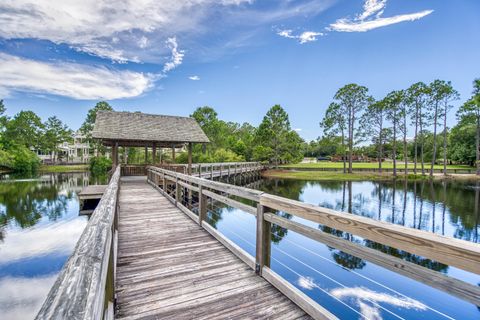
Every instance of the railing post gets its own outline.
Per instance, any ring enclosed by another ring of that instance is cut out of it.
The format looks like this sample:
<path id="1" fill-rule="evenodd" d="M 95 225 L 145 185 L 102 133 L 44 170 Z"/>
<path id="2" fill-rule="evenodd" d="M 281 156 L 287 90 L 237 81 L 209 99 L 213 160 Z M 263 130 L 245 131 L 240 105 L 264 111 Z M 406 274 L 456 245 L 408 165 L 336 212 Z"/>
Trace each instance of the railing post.
<path id="1" fill-rule="evenodd" d="M 271 233 L 271 223 L 264 220 L 264 213 L 266 208 L 258 202 L 257 207 L 257 211 L 256 242 L 256 265 L 255 272 L 261 276 L 263 267 L 265 266 L 270 267 Z"/>
<path id="2" fill-rule="evenodd" d="M 175 182 L 175 204 L 177 207 L 177 203 L 181 200 L 179 200 L 180 198 L 180 194 L 181 194 L 179 186 L 181 186 L 178 183 L 178 177 L 176 177 Z"/>
<path id="3" fill-rule="evenodd" d="M 213 180 L 213 168 L 214 168 L 213 164 L 211 164 L 210 169 L 211 180 Z"/>
<path id="4" fill-rule="evenodd" d="M 163 173 L 162 180 L 162 184 L 163 188 L 162 188 L 164 193 L 167 193 L 166 187 L 167 183 L 166 182 L 165 173 Z"/>
<path id="5" fill-rule="evenodd" d="M 208 202 L 207 196 L 203 194 L 203 187 L 201 186 L 199 186 L 199 209 L 198 213 L 199 217 L 199 225 L 202 226 L 203 222 L 206 218 L 207 212 L 207 200 Z"/>
<path id="6" fill-rule="evenodd" d="M 198 171 L 198 175 L 201 179 L 202 175 L 202 168 L 201 164 L 199 164 Z"/>

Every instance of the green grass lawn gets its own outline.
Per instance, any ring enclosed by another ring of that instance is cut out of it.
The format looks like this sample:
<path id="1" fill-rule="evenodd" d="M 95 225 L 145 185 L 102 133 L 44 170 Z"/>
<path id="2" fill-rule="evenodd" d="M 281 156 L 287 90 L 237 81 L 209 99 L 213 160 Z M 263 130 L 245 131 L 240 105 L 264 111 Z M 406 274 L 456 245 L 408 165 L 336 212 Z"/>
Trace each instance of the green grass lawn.
<path id="1" fill-rule="evenodd" d="M 65 172 L 73 172 L 88 171 L 89 169 L 89 165 L 87 164 L 83 164 L 85 165 L 44 165 L 40 166 L 39 171 L 44 172 L 60 172 L 58 173 Z"/>
<path id="2" fill-rule="evenodd" d="M 343 168 L 343 162 L 336 162 L 322 161 L 315 163 L 304 163 L 292 164 L 281 166 L 281 168 L 306 168 L 310 169 L 319 168 Z M 378 163 L 374 162 L 353 162 L 353 168 L 366 169 L 378 169 Z M 465 165 L 447 165 L 447 169 L 473 169 L 475 168 Z M 382 168 L 389 169 L 393 168 L 393 162 L 382 162 Z M 397 163 L 397 168 L 404 169 L 404 163 Z M 443 165 L 435 165 L 434 168 L 437 169 L 443 169 Z M 414 167 L 413 163 L 409 163 L 409 169 L 413 169 Z M 425 169 L 429 169 L 431 164 L 425 164 Z M 417 169 L 421 169 L 421 165 L 417 163 Z M 347 167 L 348 169 L 348 162 Z"/>
<path id="3" fill-rule="evenodd" d="M 393 174 L 389 173 L 359 172 L 354 172 L 351 174 L 341 172 L 323 171 L 310 171 L 278 170 L 271 169 L 262 173 L 262 176 L 267 178 L 290 179 L 314 181 L 320 181 L 324 180 L 333 181 L 385 181 L 394 179 Z M 433 179 L 438 180 L 448 179 L 459 180 L 476 180 L 480 178 L 474 174 L 460 174 L 443 176 L 443 174 L 435 174 Z M 429 175 L 424 176 L 420 174 L 415 175 L 410 173 L 406 176 L 400 173 L 397 178 L 402 179 L 406 178 L 409 180 L 430 179 Z"/>

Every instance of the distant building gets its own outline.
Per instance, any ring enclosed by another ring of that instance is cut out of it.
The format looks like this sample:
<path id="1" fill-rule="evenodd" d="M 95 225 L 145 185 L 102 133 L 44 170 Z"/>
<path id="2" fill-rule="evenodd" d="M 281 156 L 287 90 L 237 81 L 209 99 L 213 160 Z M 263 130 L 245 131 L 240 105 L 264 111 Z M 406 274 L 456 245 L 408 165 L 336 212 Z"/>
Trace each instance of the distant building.
<path id="1" fill-rule="evenodd" d="M 90 159 L 90 155 L 91 149 L 89 143 L 84 135 L 77 131 L 73 134 L 72 139 L 73 142 L 65 142 L 58 146 L 58 151 L 55 155 L 55 152 L 46 152 L 42 150 L 33 150 L 44 164 L 53 163 L 88 163 Z"/>

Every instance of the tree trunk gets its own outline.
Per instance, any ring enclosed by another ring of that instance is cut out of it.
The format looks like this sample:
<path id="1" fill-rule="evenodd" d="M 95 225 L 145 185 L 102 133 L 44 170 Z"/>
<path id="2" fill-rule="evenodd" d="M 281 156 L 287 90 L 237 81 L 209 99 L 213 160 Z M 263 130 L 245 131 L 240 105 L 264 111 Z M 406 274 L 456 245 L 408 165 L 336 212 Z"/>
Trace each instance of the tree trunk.
<path id="1" fill-rule="evenodd" d="M 417 150 L 418 146 L 418 108 L 416 105 L 415 114 L 415 128 L 414 147 L 414 173 L 416 176 L 417 172 L 417 168 L 418 152 Z"/>
<path id="2" fill-rule="evenodd" d="M 477 170 L 476 174 L 479 175 L 480 175 L 480 115 L 477 115 L 477 119 L 476 138 L 476 166 Z"/>
<path id="3" fill-rule="evenodd" d="M 408 173 L 408 155 L 406 135 L 407 135 L 406 116 L 406 112 L 404 115 L 404 124 L 403 122 L 404 127 L 403 144 L 404 150 L 404 154 L 405 174 L 406 176 Z"/>
<path id="4" fill-rule="evenodd" d="M 353 146 L 353 132 L 354 120 L 353 111 L 351 111 L 351 116 L 349 130 L 349 168 L 348 172 L 351 173 L 352 173 L 352 164 Z"/>
<path id="5" fill-rule="evenodd" d="M 443 140 L 444 147 L 443 154 L 444 166 L 443 174 L 446 175 L 447 175 L 447 133 L 447 128 L 446 124 L 447 118 L 447 109 L 448 105 L 446 101 L 445 103 L 444 116 L 444 142 Z"/>
<path id="6" fill-rule="evenodd" d="M 396 121 L 394 118 L 393 125 L 393 163 L 393 176 L 395 177 L 397 176 L 396 159 L 396 138 L 397 126 Z"/>
<path id="7" fill-rule="evenodd" d="M 382 136 L 383 126 L 381 123 L 380 127 L 379 136 L 379 160 L 378 158 L 379 164 L 379 173 L 382 173 L 382 167 L 383 149 L 383 143 Z"/>
<path id="8" fill-rule="evenodd" d="M 438 103 L 435 104 L 434 117 L 434 123 L 433 142 L 433 150 L 431 166 L 430 173 L 431 178 L 433 175 L 434 168 L 436 157 L 437 146 L 436 143 L 436 138 L 438 111 Z"/>
<path id="9" fill-rule="evenodd" d="M 344 131 L 342 128 L 342 144 L 343 154 L 342 158 L 343 162 L 343 172 L 345 175 L 346 171 L 346 153 L 345 142 Z"/>

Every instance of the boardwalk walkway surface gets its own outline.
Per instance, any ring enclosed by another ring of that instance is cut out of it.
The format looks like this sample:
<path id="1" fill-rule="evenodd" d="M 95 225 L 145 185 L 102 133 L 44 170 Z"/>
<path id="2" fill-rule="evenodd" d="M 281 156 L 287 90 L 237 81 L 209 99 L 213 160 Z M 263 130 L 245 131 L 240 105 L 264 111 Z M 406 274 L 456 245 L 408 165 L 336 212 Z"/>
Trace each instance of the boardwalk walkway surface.
<path id="1" fill-rule="evenodd" d="M 182 319 L 311 319 L 303 311 L 265 280 L 257 275 L 245 264 L 209 234 L 190 219 L 143 179 L 127 179 L 123 178 L 120 191 L 119 231 L 116 293 L 117 297 L 117 318 Z"/>

